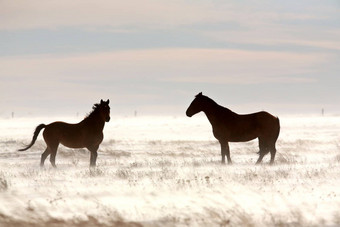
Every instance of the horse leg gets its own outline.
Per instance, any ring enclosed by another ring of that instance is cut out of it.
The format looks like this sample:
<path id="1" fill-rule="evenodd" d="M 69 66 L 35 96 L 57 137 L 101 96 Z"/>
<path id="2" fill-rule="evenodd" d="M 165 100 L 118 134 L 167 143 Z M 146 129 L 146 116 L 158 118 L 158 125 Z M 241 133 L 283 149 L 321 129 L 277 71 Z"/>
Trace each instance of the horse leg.
<path id="1" fill-rule="evenodd" d="M 260 164 L 261 163 L 263 158 L 265 155 L 265 153 L 264 152 L 260 150 L 259 153 L 260 156 L 259 157 L 256 163 L 256 165 Z"/>
<path id="2" fill-rule="evenodd" d="M 50 153 L 50 151 L 48 147 L 47 147 L 41 156 L 41 161 L 40 166 L 43 167 L 44 166 L 44 162 L 47 157 Z"/>
<path id="3" fill-rule="evenodd" d="M 231 157 L 230 156 L 230 152 L 229 145 L 227 142 L 225 147 L 226 151 L 226 154 L 228 162 L 228 164 L 232 164 Z"/>
<path id="4" fill-rule="evenodd" d="M 271 157 L 270 161 L 270 165 L 273 165 L 274 163 L 274 162 L 276 151 L 275 144 L 274 146 L 270 151 Z"/>
<path id="5" fill-rule="evenodd" d="M 88 147 L 88 149 L 91 153 L 90 160 L 90 167 L 94 167 L 96 166 L 96 162 L 97 156 L 98 156 L 97 151 L 99 147 L 99 145 L 95 145 L 95 146 Z"/>
<path id="6" fill-rule="evenodd" d="M 260 164 L 261 163 L 263 158 L 268 152 L 267 147 L 263 140 L 264 139 L 259 138 L 259 149 L 260 149 L 259 153 L 259 157 L 256 163 L 256 164 Z"/>
<path id="7" fill-rule="evenodd" d="M 228 142 L 224 143 L 226 142 L 220 142 L 221 146 L 221 152 L 222 160 L 222 164 L 225 164 L 225 156 L 227 156 L 228 164 L 232 164 L 232 162 L 230 156 L 230 151 L 229 147 Z"/>
<path id="8" fill-rule="evenodd" d="M 56 155 L 59 144 L 56 145 L 50 148 L 51 152 L 50 158 L 50 162 L 54 168 L 56 168 L 55 159 L 56 159 Z"/>
<path id="9" fill-rule="evenodd" d="M 225 147 L 224 149 L 225 146 L 226 145 L 220 142 L 221 148 L 221 156 L 222 158 L 221 163 L 224 164 L 225 164 Z"/>
<path id="10" fill-rule="evenodd" d="M 90 164 L 91 167 L 95 167 L 96 166 L 96 162 L 97 156 L 98 156 L 97 151 L 91 151 Z"/>

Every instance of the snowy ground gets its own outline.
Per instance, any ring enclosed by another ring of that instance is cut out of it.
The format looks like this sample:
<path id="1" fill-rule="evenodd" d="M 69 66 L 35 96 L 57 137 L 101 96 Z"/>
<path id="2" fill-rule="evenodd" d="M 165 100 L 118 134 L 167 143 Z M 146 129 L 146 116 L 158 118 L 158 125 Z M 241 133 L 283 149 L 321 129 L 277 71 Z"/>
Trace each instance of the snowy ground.
<path id="1" fill-rule="evenodd" d="M 120 118 L 113 116 L 104 129 L 105 138 L 100 148 L 96 169 L 89 170 L 89 153 L 86 149 L 75 150 L 60 146 L 57 155 L 57 169 L 53 169 L 47 159 L 43 170 L 39 168 L 40 156 L 45 147 L 41 134 L 34 146 L 26 152 L 15 151 L 31 141 L 33 130 L 39 124 L 59 120 L 77 123 L 79 119 L 61 118 L 51 119 L 0 119 L 0 226 L 91 226 L 95 225 L 112 226 L 272 226 L 335 226 L 340 224 L 340 117 L 280 117 L 281 131 L 277 146 L 278 151 L 275 166 L 268 166 L 269 156 L 264 159 L 265 164 L 258 166 L 254 165 L 258 155 L 257 140 L 246 143 L 231 143 L 231 157 L 234 163 L 232 166 L 220 164 L 220 146 L 211 134 L 211 126 L 203 114 L 192 118 L 154 117 Z"/>

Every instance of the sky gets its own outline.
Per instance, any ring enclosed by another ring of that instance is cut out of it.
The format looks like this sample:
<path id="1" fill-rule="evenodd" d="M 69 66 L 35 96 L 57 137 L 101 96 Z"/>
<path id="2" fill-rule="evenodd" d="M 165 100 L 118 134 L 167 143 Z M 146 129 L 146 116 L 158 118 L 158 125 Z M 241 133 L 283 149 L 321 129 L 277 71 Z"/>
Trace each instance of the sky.
<path id="1" fill-rule="evenodd" d="M 321 114 L 321 109 L 330 114 L 340 114 L 340 0 L 290 0 L 284 1 L 226 0 L 127 0 L 123 1 L 107 0 L 60 0 L 56 1 L 20 0 L 0 0 L 0 117 L 18 116 L 83 115 L 91 111 L 92 105 L 103 99 L 110 99 L 111 114 L 130 116 L 136 111 L 140 115 L 164 115 L 185 116 L 185 111 L 197 93 L 202 92 L 220 104 L 239 113 L 247 113 L 266 110 L 276 115 L 285 114 Z"/>

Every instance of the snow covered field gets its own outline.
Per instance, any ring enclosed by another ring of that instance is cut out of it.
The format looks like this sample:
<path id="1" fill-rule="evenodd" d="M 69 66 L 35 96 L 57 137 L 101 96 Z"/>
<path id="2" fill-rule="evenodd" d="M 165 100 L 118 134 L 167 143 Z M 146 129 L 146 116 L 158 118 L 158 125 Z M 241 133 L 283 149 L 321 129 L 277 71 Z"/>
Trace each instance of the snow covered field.
<path id="1" fill-rule="evenodd" d="M 268 166 L 269 157 L 264 158 L 264 165 L 254 166 L 258 151 L 257 140 L 246 143 L 234 143 L 230 144 L 233 166 L 221 165 L 220 146 L 212 135 L 210 125 L 204 114 L 192 118 L 156 117 L 144 117 L 128 118 L 112 116 L 111 121 L 106 124 L 104 131 L 105 138 L 99 149 L 97 168 L 89 170 L 89 152 L 84 149 L 68 149 L 60 145 L 57 156 L 57 169 L 53 169 L 47 158 L 44 169 L 39 168 L 40 156 L 45 147 L 41 134 L 33 147 L 24 153 L 15 151 L 31 141 L 33 130 L 39 124 L 60 120 L 77 123 L 81 119 L 62 118 L 0 119 L 0 226 L 91 226 L 95 225 L 112 226 L 283 226 L 335 226 L 340 224 L 340 117 L 280 117 L 281 131 L 277 146 L 276 165 Z"/>

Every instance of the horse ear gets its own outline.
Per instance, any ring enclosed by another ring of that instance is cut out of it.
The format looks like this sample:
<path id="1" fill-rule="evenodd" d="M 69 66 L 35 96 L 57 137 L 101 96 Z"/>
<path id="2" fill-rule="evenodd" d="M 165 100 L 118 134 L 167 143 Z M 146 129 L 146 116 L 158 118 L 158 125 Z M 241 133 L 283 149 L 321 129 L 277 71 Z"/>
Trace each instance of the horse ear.
<path id="1" fill-rule="evenodd" d="M 102 98 L 100 104 L 103 104 L 103 101 Z"/>
<path id="2" fill-rule="evenodd" d="M 203 95 L 201 91 L 200 93 L 195 96 L 197 97 L 202 96 Z"/>
<path id="3" fill-rule="evenodd" d="M 107 104 L 111 103 L 110 102 L 109 98 L 107 101 Z"/>

